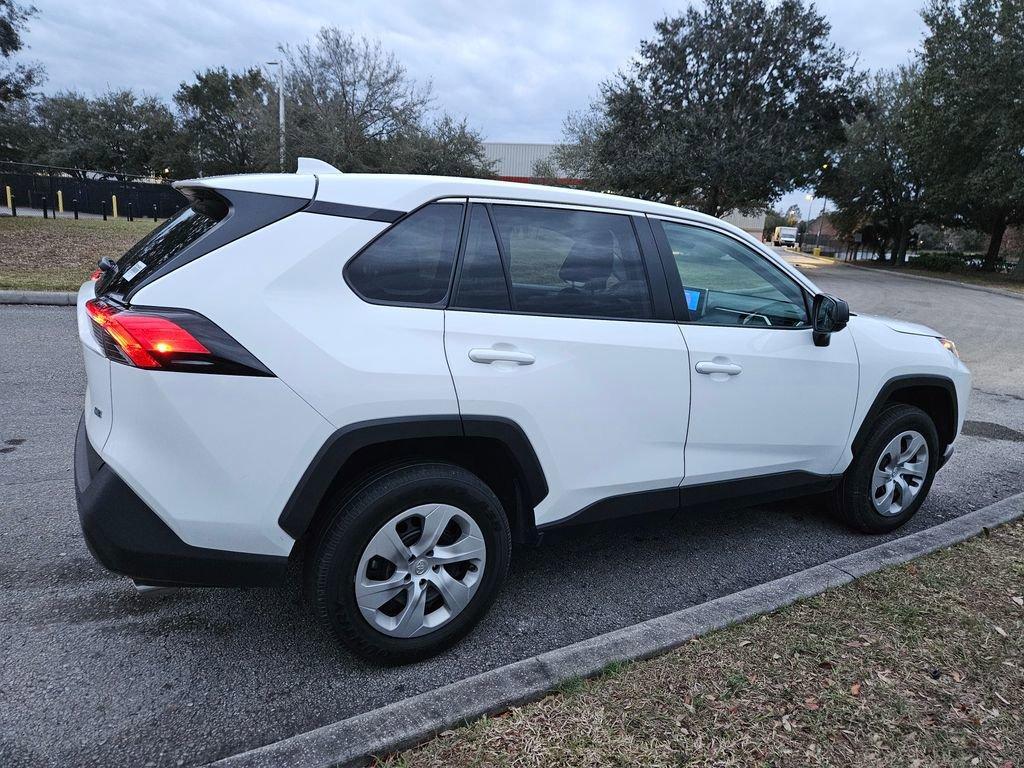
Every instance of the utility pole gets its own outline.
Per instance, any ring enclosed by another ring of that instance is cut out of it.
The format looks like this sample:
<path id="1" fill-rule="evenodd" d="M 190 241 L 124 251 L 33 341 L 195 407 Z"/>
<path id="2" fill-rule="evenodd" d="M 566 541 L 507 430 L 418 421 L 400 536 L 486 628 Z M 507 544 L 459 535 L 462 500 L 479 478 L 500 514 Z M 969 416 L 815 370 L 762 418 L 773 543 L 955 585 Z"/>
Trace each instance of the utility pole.
<path id="1" fill-rule="evenodd" d="M 285 173 L 285 113 L 284 90 L 284 65 L 283 60 L 267 62 L 270 66 L 276 65 L 279 69 L 278 76 L 279 106 L 279 169 L 281 173 Z"/>

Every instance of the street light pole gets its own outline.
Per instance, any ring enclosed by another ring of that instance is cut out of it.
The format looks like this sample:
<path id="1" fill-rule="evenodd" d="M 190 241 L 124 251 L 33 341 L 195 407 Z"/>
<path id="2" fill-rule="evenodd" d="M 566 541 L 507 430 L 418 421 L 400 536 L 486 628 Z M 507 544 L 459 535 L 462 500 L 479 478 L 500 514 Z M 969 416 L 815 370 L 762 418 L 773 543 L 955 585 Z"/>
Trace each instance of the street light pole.
<path id="1" fill-rule="evenodd" d="M 281 173 L 285 173 L 285 113 L 284 90 L 284 66 L 283 61 L 272 61 L 266 63 L 271 66 L 277 65 L 279 69 L 278 76 L 279 106 L 279 169 Z"/>
<path id="2" fill-rule="evenodd" d="M 824 216 L 827 205 L 827 198 L 823 203 L 821 211 L 819 215 L 819 222 L 817 231 L 816 236 L 815 245 L 817 248 L 820 244 L 820 237 L 823 221 Z"/>

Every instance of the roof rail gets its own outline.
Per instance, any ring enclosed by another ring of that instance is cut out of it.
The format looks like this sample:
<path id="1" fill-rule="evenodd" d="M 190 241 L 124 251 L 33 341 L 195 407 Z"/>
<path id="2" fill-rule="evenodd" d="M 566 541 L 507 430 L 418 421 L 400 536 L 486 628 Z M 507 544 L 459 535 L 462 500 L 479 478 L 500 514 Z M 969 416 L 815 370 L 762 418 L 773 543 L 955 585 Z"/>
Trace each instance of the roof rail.
<path id="1" fill-rule="evenodd" d="M 296 173 L 301 174 L 331 173 L 338 174 L 343 173 L 328 163 L 318 159 L 305 157 L 298 157 L 297 162 L 297 169 Z"/>

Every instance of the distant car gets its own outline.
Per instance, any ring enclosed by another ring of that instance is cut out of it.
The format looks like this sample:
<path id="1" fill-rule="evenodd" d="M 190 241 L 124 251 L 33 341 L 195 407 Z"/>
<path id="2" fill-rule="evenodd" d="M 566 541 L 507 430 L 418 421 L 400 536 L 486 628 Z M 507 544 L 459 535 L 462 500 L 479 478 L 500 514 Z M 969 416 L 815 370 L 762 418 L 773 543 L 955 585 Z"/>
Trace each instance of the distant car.
<path id="1" fill-rule="evenodd" d="M 776 227 L 772 237 L 772 244 L 776 246 L 796 246 L 798 231 L 796 227 Z"/>
<path id="2" fill-rule="evenodd" d="M 101 564 L 144 585 L 266 585 L 281 582 L 290 560 L 302 563 L 306 596 L 316 614 L 354 651 L 384 663 L 411 661 L 447 648 L 482 618 L 506 576 L 514 542 L 536 542 L 545 530 L 657 510 L 742 505 L 813 493 L 862 532 L 890 532 L 916 513 L 961 429 L 971 378 L 950 342 L 925 326 L 850 314 L 845 302 L 825 295 L 768 247 L 720 220 L 672 206 L 573 190 L 472 179 L 346 174 L 303 160 L 298 174 L 207 178 L 177 183 L 191 204 L 80 288 L 77 316 L 89 387 L 74 456 L 78 504 L 86 541 Z"/>

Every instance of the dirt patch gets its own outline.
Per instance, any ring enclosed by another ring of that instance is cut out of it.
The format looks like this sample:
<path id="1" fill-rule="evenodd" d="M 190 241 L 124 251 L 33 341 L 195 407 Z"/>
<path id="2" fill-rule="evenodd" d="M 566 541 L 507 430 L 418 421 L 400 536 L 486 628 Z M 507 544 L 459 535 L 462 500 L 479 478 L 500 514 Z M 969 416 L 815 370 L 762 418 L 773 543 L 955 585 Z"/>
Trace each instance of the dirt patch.
<path id="1" fill-rule="evenodd" d="M 25 216 L 13 217 L 0 217 L 0 289 L 74 291 L 87 279 L 101 257 L 118 258 L 132 245 L 148 233 L 156 224 L 151 220 L 129 222 L 123 219 L 105 221 L 100 220 L 46 219 Z"/>

